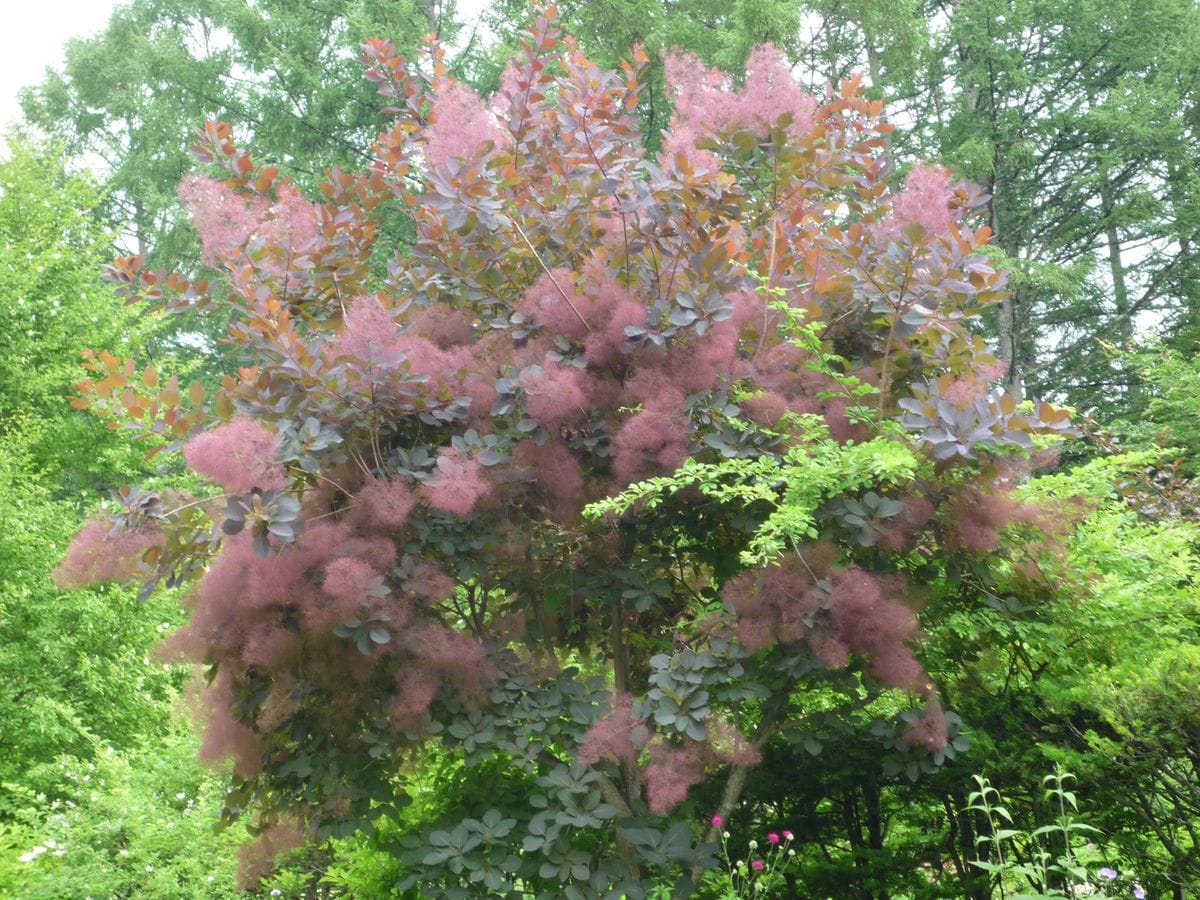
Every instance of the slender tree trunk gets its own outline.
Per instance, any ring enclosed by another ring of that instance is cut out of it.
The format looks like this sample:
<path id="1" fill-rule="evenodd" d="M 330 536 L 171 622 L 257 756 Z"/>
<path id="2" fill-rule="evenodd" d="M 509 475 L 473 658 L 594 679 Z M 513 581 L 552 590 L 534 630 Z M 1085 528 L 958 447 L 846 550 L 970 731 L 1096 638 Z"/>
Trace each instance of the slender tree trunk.
<path id="1" fill-rule="evenodd" d="M 1171 205 L 1175 235 L 1179 246 L 1179 255 L 1183 261 L 1183 272 L 1188 273 L 1192 268 L 1190 261 L 1195 258 L 1196 248 L 1193 231 L 1194 225 L 1188 221 L 1188 200 L 1186 194 L 1186 180 L 1189 168 L 1169 163 L 1166 183 Z M 1180 299 L 1184 308 L 1179 318 L 1184 330 L 1196 330 L 1200 317 L 1200 292 L 1192 279 L 1187 278 L 1185 273 L 1184 282 L 1185 286 L 1180 292 Z"/>
<path id="2" fill-rule="evenodd" d="M 863 791 L 869 846 L 874 850 L 883 850 L 883 842 L 882 793 L 876 780 L 872 777 L 863 784 Z"/>
<path id="3" fill-rule="evenodd" d="M 964 795 L 952 796 L 951 802 L 956 810 L 960 810 L 959 817 L 961 839 L 960 844 L 962 856 L 966 860 L 981 859 L 989 862 L 989 846 L 986 842 L 978 844 L 974 816 L 967 808 L 967 800 Z M 992 894 L 989 882 L 974 888 L 971 894 L 972 900 L 990 900 Z M 966 877 L 970 877 L 972 869 L 968 864 Z"/>
<path id="4" fill-rule="evenodd" d="M 625 614 L 622 600 L 618 598 L 612 610 L 612 659 L 615 695 L 632 694 L 630 655 L 625 633 Z M 640 797 L 642 785 L 638 766 L 622 760 L 619 765 L 621 776 L 621 788 L 627 804 L 633 807 Z"/>
<path id="5" fill-rule="evenodd" d="M 1115 311 L 1118 317 L 1122 345 L 1126 346 L 1131 342 L 1133 334 L 1132 316 L 1129 315 L 1129 300 L 1125 268 L 1122 260 L 1120 238 L 1114 215 L 1114 199 L 1111 187 L 1106 180 L 1102 188 L 1102 198 L 1107 220 L 1105 230 L 1110 271 L 1112 280 Z"/>
<path id="6" fill-rule="evenodd" d="M 145 260 L 148 252 L 148 248 L 146 240 L 147 228 L 144 220 L 144 212 L 142 204 L 139 200 L 135 200 L 133 222 L 137 247 L 137 253 Z"/>
<path id="7" fill-rule="evenodd" d="M 615 695 L 631 693 L 631 661 L 625 631 L 625 615 L 622 599 L 618 596 L 610 611 L 612 616 L 610 633 L 614 691 Z M 620 792 L 627 808 L 633 808 L 641 797 L 641 780 L 639 771 L 636 765 L 623 761 L 619 764 L 620 776 Z M 619 529 L 619 542 L 618 557 L 623 566 L 632 559 L 636 546 L 636 540 L 631 522 L 623 522 Z M 622 832 L 617 832 L 617 847 L 621 857 L 629 863 L 631 876 L 636 880 L 641 877 L 637 852 Z"/>
<path id="8" fill-rule="evenodd" d="M 1008 296 L 1001 301 L 997 309 L 997 345 L 999 359 L 1006 366 L 1005 385 L 1014 395 L 1024 397 L 1024 377 L 1030 354 L 1023 351 L 1022 314 L 1026 299 L 1024 290 L 1019 286 L 1012 289 Z M 988 202 L 989 224 L 995 234 L 999 236 L 998 244 L 1013 260 L 1019 257 L 1019 249 L 1013 235 L 1004 235 L 997 194 L 1004 188 L 998 177 L 994 177 L 990 186 L 991 198 Z"/>
<path id="9" fill-rule="evenodd" d="M 979 128 L 985 131 L 988 139 L 992 144 L 992 174 L 988 181 L 988 225 L 996 236 L 998 245 L 1013 259 L 1019 258 L 1020 247 L 1015 235 L 1007 234 L 1003 227 L 1002 209 L 1006 187 L 1003 176 L 1003 161 L 996 146 L 995 136 L 997 132 L 996 118 L 997 112 L 990 100 L 985 103 L 986 85 L 973 78 L 961 77 L 960 88 L 964 106 L 970 117 L 979 121 Z M 1020 397 L 1024 395 L 1024 374 L 1032 356 L 1028 350 L 1022 352 L 1023 309 L 1027 299 L 1018 287 L 997 306 L 997 332 L 998 356 L 1006 368 L 1005 385 L 1013 393 Z M 967 76 L 972 66 L 971 47 L 960 41 L 955 48 L 961 71 L 959 76 Z M 962 0 L 951 0 L 949 7 L 951 22 L 958 13 Z"/>
<path id="10" fill-rule="evenodd" d="M 1110 182 L 1105 178 L 1101 188 L 1103 206 L 1106 216 L 1105 232 L 1110 272 L 1113 285 L 1113 297 L 1119 332 L 1118 339 L 1122 350 L 1128 350 L 1132 347 L 1134 332 L 1133 316 L 1130 309 L 1126 270 L 1123 264 L 1120 237 L 1115 215 L 1115 200 Z M 1140 382 L 1136 377 L 1130 377 L 1124 386 L 1127 402 L 1133 410 L 1142 408 Z"/>
<path id="11" fill-rule="evenodd" d="M 881 55 L 876 43 L 876 37 L 867 26 L 865 20 L 861 27 L 863 35 L 864 48 L 867 61 L 868 73 L 872 88 L 881 89 L 883 84 L 881 65 Z"/>

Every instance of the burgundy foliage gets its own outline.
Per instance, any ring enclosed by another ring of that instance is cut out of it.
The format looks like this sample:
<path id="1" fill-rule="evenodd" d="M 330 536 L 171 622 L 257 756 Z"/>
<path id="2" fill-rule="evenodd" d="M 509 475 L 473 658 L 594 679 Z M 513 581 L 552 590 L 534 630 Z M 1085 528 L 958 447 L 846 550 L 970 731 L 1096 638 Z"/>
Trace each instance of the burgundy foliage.
<path id="1" fill-rule="evenodd" d="M 392 107 L 369 172 L 329 171 L 320 198 L 310 201 L 235 145 L 224 123 L 207 123 L 197 156 L 219 169 L 219 178 L 189 177 L 179 193 L 199 229 L 217 287 L 143 271 L 137 258 L 118 261 L 109 274 L 131 298 L 143 297 L 169 309 L 222 308 L 233 314 L 228 339 L 253 364 L 225 377 L 220 392 L 183 399 L 106 356 L 91 366 L 98 379 L 82 386 L 99 414 L 131 418 L 147 432 L 184 438 L 187 465 L 213 482 L 212 528 L 222 549 L 190 591 L 191 621 L 168 640 L 167 654 L 209 666 L 207 760 L 231 759 L 239 779 L 230 808 L 256 806 L 264 826 L 294 819 L 323 835 L 344 823 L 361 825 L 395 789 L 396 765 L 428 740 L 471 754 L 502 754 L 530 778 L 571 779 L 574 761 L 590 766 L 607 808 L 579 831 L 608 846 L 616 817 L 653 812 L 699 818 L 684 803 L 709 780 L 758 764 L 812 678 L 852 672 L 875 692 L 898 688 L 925 705 L 902 741 L 933 752 L 945 749 L 947 722 L 918 658 L 920 628 L 908 572 L 947 558 L 1002 550 L 1003 529 L 1037 512 L 1009 498 L 1012 483 L 987 462 L 1001 450 L 1019 454 L 1005 429 L 1036 432 L 1042 426 L 1005 408 L 934 463 L 936 416 L 977 401 L 986 418 L 997 371 L 969 319 L 1003 296 L 1004 278 L 976 251 L 991 238 L 971 217 L 982 197 L 939 166 L 918 166 L 892 190 L 882 104 L 865 98 L 856 78 L 816 98 L 797 85 L 780 54 L 768 46 L 753 52 L 744 83 L 682 55 L 668 57 L 665 70 L 675 107 L 661 154 L 644 151 L 636 115 L 644 57 L 603 72 L 554 29 L 552 8 L 531 29 L 500 90 L 486 102 L 445 73 L 434 47 L 431 81 L 421 80 L 384 40 L 364 48 L 368 74 Z M 834 441 L 868 441 L 898 420 L 918 386 L 946 382 L 935 398 L 923 387 L 920 431 L 896 438 L 929 455 L 920 478 L 881 488 L 903 511 L 879 523 L 879 542 L 863 547 L 835 516 L 820 539 L 749 571 L 737 560 L 765 509 L 727 505 L 685 492 L 655 510 L 634 510 L 618 522 L 581 520 L 586 503 L 673 469 L 689 458 L 781 456 L 803 440 L 795 416 L 820 416 Z M 93 522 L 62 565 L 62 583 L 127 577 L 150 532 L 105 537 Z M 381 213 L 398 209 L 412 217 L 416 242 L 375 277 Z M 560 664 L 581 650 L 584 658 L 607 660 L 612 699 Z M 819 353 L 793 340 L 778 300 L 819 325 Z M 254 533 L 233 531 L 222 519 L 227 498 L 256 498 Z M 183 567 L 191 550 L 169 540 L 152 564 L 160 576 Z M 857 400 L 822 356 L 837 354 L 872 395 Z M 620 850 L 595 873 L 617 885 L 634 862 Z M 546 859 L 568 853 L 568 833 L 547 844 Z M 278 503 L 286 495 L 298 504 L 296 520 Z"/>

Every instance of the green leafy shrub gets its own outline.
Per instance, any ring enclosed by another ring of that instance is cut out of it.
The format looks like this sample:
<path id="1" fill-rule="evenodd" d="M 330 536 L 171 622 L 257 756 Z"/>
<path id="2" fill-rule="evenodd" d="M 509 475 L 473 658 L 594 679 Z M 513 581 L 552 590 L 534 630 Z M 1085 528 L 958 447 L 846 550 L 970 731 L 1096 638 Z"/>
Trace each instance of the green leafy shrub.
<path id="1" fill-rule="evenodd" d="M 10 821 L 0 853 L 0 869 L 10 896 L 24 900 L 82 900 L 86 898 L 219 898 L 243 896 L 236 883 L 237 847 L 246 835 L 236 829 L 215 836 L 211 825 L 220 812 L 224 781 L 203 770 L 195 760 L 195 737 L 187 728 L 170 727 L 155 735 L 153 741 L 124 751 L 103 750 L 89 761 L 64 756 L 58 760 L 55 795 L 22 791 L 10 796 L 5 816 Z"/>

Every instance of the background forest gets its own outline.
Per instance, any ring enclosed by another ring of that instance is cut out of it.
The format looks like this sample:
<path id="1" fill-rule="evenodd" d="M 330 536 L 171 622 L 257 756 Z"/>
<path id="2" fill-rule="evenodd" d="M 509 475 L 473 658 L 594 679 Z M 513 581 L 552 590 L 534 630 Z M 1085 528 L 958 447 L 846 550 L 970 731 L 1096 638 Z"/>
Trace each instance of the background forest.
<path id="1" fill-rule="evenodd" d="M 908 630 L 919 680 L 937 684 L 942 733 L 921 744 L 889 726 L 924 728 L 930 696 L 870 662 L 854 683 L 820 682 L 793 728 L 770 732 L 729 809 L 718 782 L 701 777 L 671 818 L 641 829 L 643 870 L 608 895 L 673 896 L 683 883 L 705 897 L 972 898 L 1029 896 L 1200 897 L 1200 189 L 1200 9 L 1193 0 L 560 0 L 557 24 L 603 72 L 645 48 L 636 103 L 612 120 L 639 144 L 620 159 L 670 158 L 689 102 L 674 91 L 663 59 L 681 50 L 741 81 L 756 46 L 774 44 L 800 87 L 883 126 L 891 162 L 872 172 L 896 196 L 944 170 L 980 188 L 960 203 L 975 224 L 981 293 L 996 296 L 962 332 L 979 367 L 995 355 L 995 391 L 1068 407 L 1080 436 L 1062 443 L 1036 422 L 1012 444 L 1059 451 L 1057 467 L 983 465 L 964 438 L 961 483 L 941 467 L 927 478 L 951 493 L 986 469 L 975 540 L 960 530 L 920 572 L 885 560 L 900 477 L 873 456 L 871 477 L 857 481 L 842 438 L 808 437 L 840 474 L 814 519 L 862 569 L 922 580 L 920 631 Z M 262 195 L 282 183 L 314 202 L 328 173 L 378 166 L 377 138 L 405 94 L 383 95 L 359 59 L 369 38 L 376 74 L 398 54 L 485 97 L 511 89 L 504 68 L 529 40 L 530 5 L 508 0 L 459 11 L 452 0 L 129 0 L 98 35 L 68 44 L 63 67 L 22 93 L 23 118 L 0 165 L 0 498 L 0 898 L 215 897 L 561 896 L 544 883 L 600 897 L 585 875 L 603 850 L 555 856 L 528 833 L 519 852 L 549 860 L 523 881 L 471 852 L 538 818 L 488 818 L 489 804 L 521 806 L 528 794 L 498 753 L 478 754 L 502 727 L 461 706 L 445 740 L 399 761 L 356 811 L 291 849 L 239 806 L 285 807 L 288 787 L 321 765 L 280 744 L 275 782 L 200 763 L 200 684 L 213 657 L 163 664 L 157 647 L 189 619 L 188 586 L 92 585 L 61 591 L 51 576 L 90 513 L 134 509 L 138 497 L 201 496 L 215 464 L 162 452 L 76 397 L 84 348 L 137 360 L 147 390 L 162 371 L 215 397 L 244 363 L 224 340 L 238 313 L 228 306 L 179 303 L 173 315 L 124 302 L 162 287 L 137 279 L 163 267 L 197 283 L 223 266 L 189 150 L 205 120 L 230 122 L 239 142 L 209 129 L 210 161 L 257 162 Z M 459 228 L 383 206 L 356 279 L 436 294 L 429 230 Z M 709 519 L 686 520 L 673 501 L 700 487 L 659 484 L 660 520 L 622 534 L 640 554 L 710 559 Z M 862 373 L 851 332 L 838 343 L 782 318 L 823 379 L 883 413 L 890 387 Z M 565 669 L 609 680 L 564 608 L 535 627 Z M 706 452 L 737 461 L 760 432 L 716 427 L 754 392 L 706 408 Z M 366 615 L 338 635 L 367 657 L 393 635 Z M 759 607 L 719 585 L 696 601 L 738 612 L 743 645 Z M 672 584 L 646 576 L 621 595 L 639 613 L 668 600 Z M 535 426 L 585 441 L 579 422 L 524 401 Z M 445 454 L 529 455 L 473 431 Z M 373 312 L 359 305 L 309 327 L 345 330 L 347 348 Z M 300 470 L 333 443 L 316 418 L 292 459 Z M 432 516 L 420 540 L 441 545 L 484 540 Z M 437 493 L 433 456 L 425 484 L 432 508 L 470 512 L 476 499 Z M 549 545 L 583 544 L 577 511 L 538 536 Z M 688 185 L 715 211 L 728 201 L 696 168 L 675 174 Z M 591 732 L 595 761 L 628 780 L 632 763 Z M 531 251 L 528 278 L 549 291 L 535 262 L 559 243 L 516 227 Z M 606 829 L 608 796 L 574 812 L 568 827 Z M 732 140 L 699 149 L 761 164 L 761 146 Z M 686 731 L 709 710 L 680 702 L 677 719 L 655 708 L 654 721 Z M 568 702 L 610 705 L 576 725 L 619 721 L 621 701 L 571 694 Z M 1061 511 L 1053 528 L 1021 518 L 1024 503 Z M 123 282 L 100 278 L 113 258 L 138 256 Z M 647 641 L 613 653 L 672 653 L 672 618 L 664 648 Z M 421 41 L 432 32 L 446 49 L 436 72 Z M 770 717 L 769 703 L 752 693 L 728 701 Z M 862 72 L 863 95 L 848 99 L 834 86 Z M 934 431 L 933 406 L 897 404 Z M 734 753 L 704 760 L 707 773 L 738 768 Z M 688 314 L 670 324 L 687 329 L 708 314 L 699 299 Z M 703 840 L 710 872 L 688 883 Z M 536 394 L 526 374 L 512 379 L 514 396 Z M 1033 577 L 1018 562 L 1040 540 Z M 621 855 L 639 841 L 632 828 L 616 839 Z M 270 540 L 292 540 L 276 511 Z M 90 356 L 94 380 L 118 369 Z M 567 97 L 566 80 L 547 89 L 550 104 Z M 455 829 L 466 813 L 484 839 Z M 661 813 L 650 779 L 648 822 Z M 592 796 L 564 781 L 545 790 Z M 649 693 L 636 679 L 607 689 Z M 653 412 L 649 391 L 628 406 Z M 110 495 L 121 484 L 155 493 Z"/>

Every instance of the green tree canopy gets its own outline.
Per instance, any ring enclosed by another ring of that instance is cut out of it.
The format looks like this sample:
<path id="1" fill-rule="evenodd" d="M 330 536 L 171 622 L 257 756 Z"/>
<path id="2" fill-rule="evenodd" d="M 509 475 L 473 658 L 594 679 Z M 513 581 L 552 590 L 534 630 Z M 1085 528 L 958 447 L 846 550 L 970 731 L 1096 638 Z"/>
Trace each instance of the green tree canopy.
<path id="1" fill-rule="evenodd" d="M 193 163 L 186 149 L 197 127 L 210 118 L 237 120 L 247 130 L 251 147 L 288 147 L 287 156 L 276 161 L 286 174 L 311 188 L 328 166 L 358 166 L 367 161 L 380 106 L 355 61 L 364 39 L 387 34 L 405 53 L 417 51 L 422 33 L 435 32 L 449 40 L 456 32 L 452 4 L 443 0 L 361 0 L 299 4 L 290 0 L 266 0 L 250 4 L 237 0 L 134 0 L 117 8 L 104 32 L 68 43 L 63 70 L 48 72 L 44 83 L 24 91 L 23 106 L 28 122 L 63 138 L 73 158 L 101 161 L 110 191 L 110 215 L 128 250 L 179 265 L 197 257 L 194 233 L 178 213 L 176 188 Z"/>
<path id="2" fill-rule="evenodd" d="M 998 308 L 993 331 L 1012 380 L 1039 392 L 1052 391 L 1112 416 L 1136 380 L 1131 368 L 1101 353 L 1101 342 L 1127 343 L 1138 326 L 1172 332 L 1195 322 L 1198 266 L 1195 247 L 1198 224 L 1196 112 L 1200 78 L 1200 10 L 1189 0 L 953 0 L 906 4 L 891 21 L 882 22 L 879 3 L 807 2 L 810 42 L 801 57 L 819 81 L 856 69 L 869 70 L 883 94 L 895 102 L 895 120 L 913 126 L 901 131 L 900 157 L 942 159 L 989 192 L 988 215 L 1013 274 L 1011 297 Z"/>

